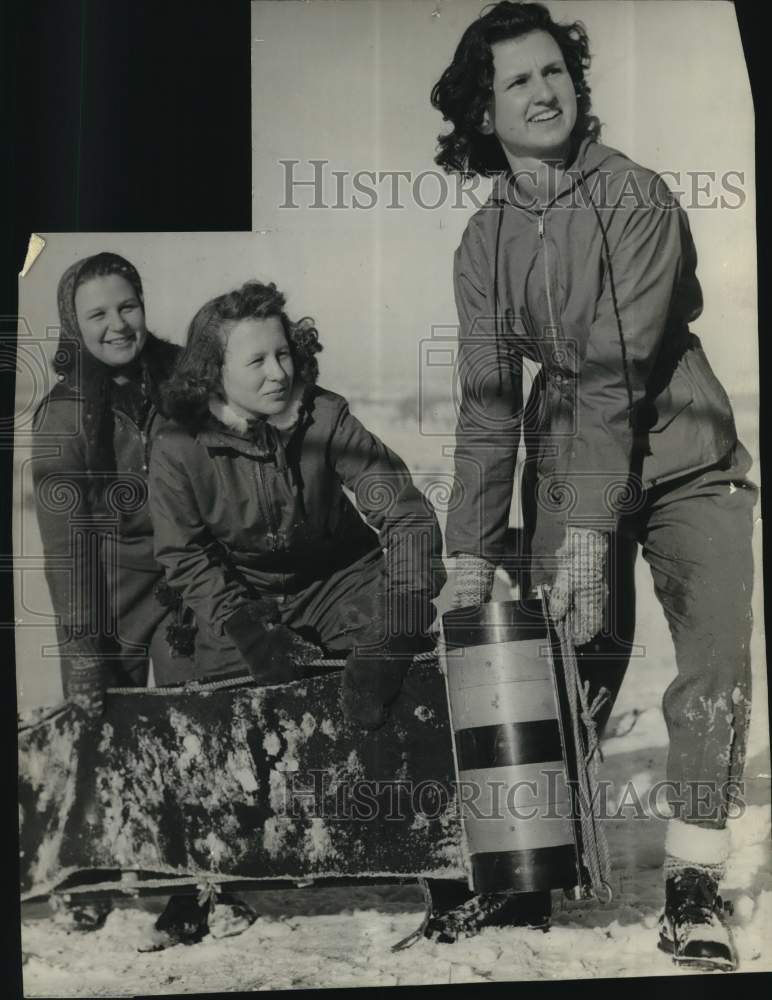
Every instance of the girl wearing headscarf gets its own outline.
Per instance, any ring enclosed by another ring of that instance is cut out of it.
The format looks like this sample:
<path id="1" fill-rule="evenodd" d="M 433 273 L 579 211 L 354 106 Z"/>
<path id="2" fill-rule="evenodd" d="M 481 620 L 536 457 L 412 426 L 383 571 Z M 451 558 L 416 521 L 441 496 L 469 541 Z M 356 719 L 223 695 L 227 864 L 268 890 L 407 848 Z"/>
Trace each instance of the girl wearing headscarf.
<path id="1" fill-rule="evenodd" d="M 147 330 L 142 282 L 134 265 L 115 253 L 100 253 L 75 262 L 64 273 L 57 288 L 61 335 L 53 363 L 57 383 L 36 411 L 33 468 L 35 502 L 45 556 L 46 573 L 57 623 L 64 697 L 87 719 L 98 720 L 103 711 L 106 687 L 146 687 L 151 659 L 156 686 L 175 684 L 189 675 L 194 630 L 186 623 L 179 599 L 167 586 L 153 552 L 153 528 L 146 500 L 149 445 L 163 420 L 161 393 L 180 350 Z M 156 923 L 153 948 L 180 941 L 196 941 L 209 931 L 208 909 L 183 896 L 173 896 Z M 102 926 L 112 906 L 108 900 L 93 903 L 57 905 L 56 918 L 70 929 L 91 930 Z M 242 901 L 229 896 L 218 899 L 217 914 L 234 934 L 254 920 L 254 912 Z"/>
<path id="2" fill-rule="evenodd" d="M 36 411 L 33 474 L 37 514 L 46 560 L 46 574 L 58 623 L 63 691 L 66 698 L 92 717 L 101 714 L 106 686 L 146 686 L 151 656 L 156 683 L 165 683 L 174 669 L 167 633 L 171 615 L 162 572 L 152 553 L 153 532 L 146 501 L 147 447 L 160 418 L 160 392 L 180 349 L 155 337 L 146 327 L 143 290 L 139 273 L 129 261 L 113 253 L 100 253 L 71 264 L 60 280 L 58 293 L 61 335 L 53 363 L 57 383 Z"/>

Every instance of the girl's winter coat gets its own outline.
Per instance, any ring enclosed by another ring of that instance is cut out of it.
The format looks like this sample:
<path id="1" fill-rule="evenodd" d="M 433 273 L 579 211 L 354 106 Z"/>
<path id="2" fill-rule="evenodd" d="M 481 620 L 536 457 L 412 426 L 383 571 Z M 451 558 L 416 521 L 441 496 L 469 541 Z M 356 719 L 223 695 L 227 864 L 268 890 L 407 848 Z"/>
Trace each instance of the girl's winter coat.
<path id="1" fill-rule="evenodd" d="M 553 199 L 541 212 L 526 204 L 509 178 L 498 176 L 489 202 L 471 218 L 455 257 L 454 282 L 459 321 L 459 359 L 463 393 L 457 427 L 455 495 L 449 505 L 447 553 L 468 552 L 497 562 L 503 556 L 521 429 L 539 472 L 534 557 L 551 556 L 560 543 L 567 521 L 613 528 L 621 512 L 646 488 L 714 464 L 731 450 L 737 439 L 731 405 L 688 324 L 700 315 L 703 297 L 695 274 L 696 253 L 685 214 L 661 179 L 614 150 L 586 138 Z M 542 366 L 524 414 L 522 382 L 522 357 L 531 357 Z"/>
<path id="2" fill-rule="evenodd" d="M 435 597 L 444 581 L 441 534 L 432 506 L 413 482 L 403 462 L 352 415 L 344 398 L 315 385 L 305 389 L 294 429 L 283 433 L 265 418 L 250 423 L 249 431 L 226 424 L 212 416 L 194 433 L 174 423 L 163 428 L 153 442 L 150 469 L 150 504 L 155 530 L 155 553 L 166 570 L 168 583 L 182 593 L 183 600 L 216 635 L 223 635 L 225 622 L 238 609 L 262 594 L 289 596 L 351 564 L 377 547 L 385 548 L 389 585 L 394 590 L 420 591 Z M 350 489 L 366 524 L 343 490 Z"/>
<path id="3" fill-rule="evenodd" d="M 156 680 L 161 682 L 171 653 L 162 634 L 170 612 L 155 595 L 164 577 L 153 553 L 153 529 L 147 503 L 148 442 L 164 419 L 150 398 L 137 409 L 137 400 L 143 398 L 138 386 L 113 387 L 106 411 L 99 414 L 99 431 L 89 434 L 89 400 L 95 396 L 90 381 L 83 386 L 64 381 L 54 387 L 35 412 L 32 473 L 38 522 L 45 555 L 45 570 L 62 646 L 62 674 L 66 686 L 72 656 L 101 658 L 106 684 L 145 684 L 147 675 L 147 649 L 152 646 Z M 159 386 L 168 375 L 180 349 L 150 336 L 145 352 L 151 358 L 150 373 Z M 96 468 L 94 441 L 95 436 L 108 460 Z"/>

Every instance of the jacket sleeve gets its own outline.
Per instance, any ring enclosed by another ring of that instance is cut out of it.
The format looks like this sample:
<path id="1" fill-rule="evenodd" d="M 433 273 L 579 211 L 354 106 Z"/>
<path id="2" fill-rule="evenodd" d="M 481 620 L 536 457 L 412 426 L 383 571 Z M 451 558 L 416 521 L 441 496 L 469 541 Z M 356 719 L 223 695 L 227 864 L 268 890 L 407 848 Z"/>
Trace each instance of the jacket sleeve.
<path id="1" fill-rule="evenodd" d="M 458 373 L 460 390 L 454 459 L 454 481 L 446 525 L 446 550 L 449 557 L 465 552 L 498 563 L 503 555 L 515 481 L 515 474 L 522 419 L 522 358 L 508 347 L 503 334 L 503 317 L 497 317 L 493 302 L 494 264 L 489 258 L 481 235 L 470 225 L 456 253 L 454 264 L 454 290 L 459 323 L 458 342 Z"/>
<path id="2" fill-rule="evenodd" d="M 203 522 L 188 468 L 202 465 L 202 456 L 191 455 L 191 446 L 198 447 L 186 434 L 172 430 L 160 432 L 153 443 L 150 461 L 148 486 L 150 511 L 153 523 L 155 556 L 164 569 L 168 585 L 180 592 L 183 602 L 193 611 L 200 626 L 207 626 L 217 635 L 223 636 L 226 622 L 238 610 L 251 602 L 249 592 L 229 563 L 227 554 Z"/>
<path id="3" fill-rule="evenodd" d="M 78 399 L 45 400 L 34 418 L 34 437 L 32 449 L 32 474 L 35 506 L 45 559 L 45 573 L 57 622 L 57 633 L 65 676 L 69 673 L 64 665 L 78 657 L 98 657 L 103 653 L 108 611 L 101 561 L 102 531 L 93 519 L 89 495 L 85 439 L 81 424 L 81 408 Z"/>
<path id="4" fill-rule="evenodd" d="M 358 507 L 368 523 L 378 534 L 381 545 L 386 551 L 387 571 L 390 590 L 404 592 L 420 592 L 434 599 L 446 581 L 442 559 L 442 537 L 433 505 L 414 484 L 407 468 L 401 458 L 364 427 L 344 402 L 335 425 L 330 442 L 330 462 L 338 478 L 354 495 Z"/>
<path id="5" fill-rule="evenodd" d="M 677 333 L 701 312 L 702 298 L 695 274 L 696 256 L 685 212 L 679 207 L 663 181 L 658 181 L 656 196 L 644 207 L 616 209 L 606 230 L 611 262 L 610 270 L 604 253 L 604 282 L 577 379 L 573 433 L 558 468 L 558 480 L 565 479 L 574 498 L 567 520 L 584 523 L 602 517 L 607 528 L 613 528 L 619 515 L 619 501 L 633 502 L 636 486 L 631 480 L 634 437 L 634 411 L 645 395 L 651 373 L 669 329 Z"/>

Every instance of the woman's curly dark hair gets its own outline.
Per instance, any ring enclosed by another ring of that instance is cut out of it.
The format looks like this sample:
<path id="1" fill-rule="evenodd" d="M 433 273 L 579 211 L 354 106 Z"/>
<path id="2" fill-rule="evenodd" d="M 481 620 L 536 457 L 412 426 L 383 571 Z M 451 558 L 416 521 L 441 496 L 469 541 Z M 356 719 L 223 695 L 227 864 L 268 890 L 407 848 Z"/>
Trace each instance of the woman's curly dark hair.
<path id="1" fill-rule="evenodd" d="M 207 416 L 210 397 L 222 390 L 221 371 L 224 359 L 229 325 L 247 319 L 266 319 L 274 316 L 280 318 L 290 349 L 296 378 L 308 384 L 317 382 L 319 367 L 315 356 L 322 348 L 314 322 L 309 316 L 295 322 L 291 321 L 284 310 L 286 298 L 273 283 L 265 284 L 253 280 L 230 292 L 214 298 L 200 308 L 189 325 L 186 346 L 165 391 L 166 409 L 170 416 L 186 426 L 197 428 Z"/>
<path id="2" fill-rule="evenodd" d="M 590 136 L 597 138 L 600 133 L 600 122 L 591 112 L 590 89 L 585 78 L 591 60 L 587 33 L 582 23 L 562 24 L 553 21 L 547 8 L 539 3 L 523 3 L 516 0 L 501 0 L 481 14 L 464 32 L 451 62 L 431 91 L 431 102 L 453 126 L 453 131 L 438 137 L 439 149 L 434 161 L 448 173 L 456 172 L 466 179 L 478 174 L 488 176 L 508 170 L 508 163 L 496 135 L 483 135 L 479 129 L 491 99 L 494 74 L 492 47 L 494 43 L 518 37 L 534 31 L 544 31 L 551 35 L 560 48 L 577 95 L 577 120 L 573 133 L 574 140 Z"/>

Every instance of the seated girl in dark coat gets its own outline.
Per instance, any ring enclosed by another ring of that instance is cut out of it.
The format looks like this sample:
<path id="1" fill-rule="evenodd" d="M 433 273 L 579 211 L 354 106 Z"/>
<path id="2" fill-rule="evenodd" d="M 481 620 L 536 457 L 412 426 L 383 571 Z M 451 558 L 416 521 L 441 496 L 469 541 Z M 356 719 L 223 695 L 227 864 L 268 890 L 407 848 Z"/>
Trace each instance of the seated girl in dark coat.
<path id="1" fill-rule="evenodd" d="M 253 281 L 202 306 L 190 325 L 187 346 L 168 389 L 168 406 L 177 423 L 164 428 L 153 443 L 150 472 L 150 502 L 155 531 L 155 551 L 170 584 L 195 613 L 198 624 L 194 676 L 200 679 L 250 674 L 262 684 L 286 683 L 313 672 L 312 662 L 324 654 L 349 653 L 343 680 L 343 703 L 348 714 L 369 729 L 382 725 L 399 690 L 411 652 L 429 648 L 428 630 L 436 614 L 432 602 L 444 580 L 439 527 L 431 505 L 413 483 L 405 464 L 352 415 L 344 398 L 316 385 L 320 344 L 311 320 L 292 323 L 284 311 L 285 298 L 274 286 Z M 367 524 L 343 491 L 350 489 Z"/>

